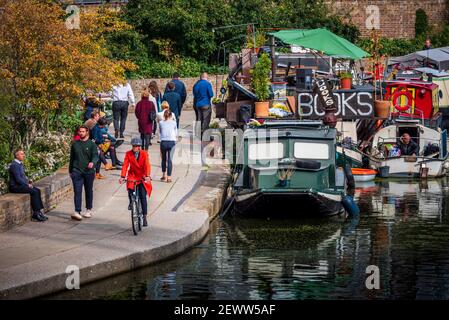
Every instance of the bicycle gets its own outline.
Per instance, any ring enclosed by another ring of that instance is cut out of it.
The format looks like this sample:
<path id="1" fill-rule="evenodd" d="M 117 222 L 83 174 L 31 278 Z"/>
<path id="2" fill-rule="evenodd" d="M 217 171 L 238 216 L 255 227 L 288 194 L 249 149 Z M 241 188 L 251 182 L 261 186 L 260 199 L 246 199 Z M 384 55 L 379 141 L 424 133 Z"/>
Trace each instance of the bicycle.
<path id="1" fill-rule="evenodd" d="M 143 215 L 142 208 L 138 191 L 139 193 L 137 181 L 138 182 L 142 182 L 143 184 L 144 180 L 143 179 L 139 180 L 131 180 L 125 179 L 125 182 L 130 182 L 134 183 L 134 188 L 133 192 L 131 196 L 131 219 L 133 232 L 136 237 L 141 230 L 142 230 L 143 222 Z"/>

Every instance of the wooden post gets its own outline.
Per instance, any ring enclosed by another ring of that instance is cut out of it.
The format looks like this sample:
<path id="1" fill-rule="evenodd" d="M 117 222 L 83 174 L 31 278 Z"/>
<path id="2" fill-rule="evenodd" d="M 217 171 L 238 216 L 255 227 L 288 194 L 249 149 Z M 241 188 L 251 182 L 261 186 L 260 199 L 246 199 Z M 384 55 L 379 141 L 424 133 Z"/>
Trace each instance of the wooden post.
<path id="1" fill-rule="evenodd" d="M 270 35 L 269 41 L 270 45 L 270 52 L 272 67 L 272 74 L 271 81 L 274 82 L 275 82 L 276 70 L 276 64 L 275 49 L 275 45 L 274 36 Z"/>

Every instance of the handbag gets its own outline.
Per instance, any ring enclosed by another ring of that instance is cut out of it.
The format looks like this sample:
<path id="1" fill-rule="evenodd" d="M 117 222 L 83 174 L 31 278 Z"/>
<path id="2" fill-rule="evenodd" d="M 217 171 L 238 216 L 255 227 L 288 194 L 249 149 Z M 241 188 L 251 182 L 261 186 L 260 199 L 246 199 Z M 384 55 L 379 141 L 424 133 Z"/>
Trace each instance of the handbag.
<path id="1" fill-rule="evenodd" d="M 156 119 L 156 117 L 157 115 L 155 110 L 151 110 L 153 111 L 150 111 L 149 116 L 149 120 L 150 122 L 154 122 Z"/>
<path id="2" fill-rule="evenodd" d="M 106 153 L 110 147 L 111 143 L 109 142 L 105 142 L 97 146 L 104 152 L 105 153 Z"/>

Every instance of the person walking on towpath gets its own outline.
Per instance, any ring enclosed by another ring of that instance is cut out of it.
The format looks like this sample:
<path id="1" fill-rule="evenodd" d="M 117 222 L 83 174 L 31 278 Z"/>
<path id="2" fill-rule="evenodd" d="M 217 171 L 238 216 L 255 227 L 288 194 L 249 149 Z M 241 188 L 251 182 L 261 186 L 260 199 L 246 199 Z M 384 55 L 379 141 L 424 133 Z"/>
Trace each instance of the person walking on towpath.
<path id="1" fill-rule="evenodd" d="M 124 134 L 126 121 L 128 113 L 128 109 L 130 102 L 133 107 L 135 104 L 135 98 L 131 87 L 129 83 L 124 83 L 126 84 L 121 84 L 112 88 L 112 92 L 111 94 L 113 102 L 112 106 L 113 114 L 113 120 L 115 132 L 115 138 L 124 138 Z"/>
<path id="2" fill-rule="evenodd" d="M 148 88 L 151 94 L 149 98 L 149 100 L 153 102 L 156 106 L 157 112 L 161 112 L 162 111 L 162 107 L 161 107 L 163 96 L 161 92 L 159 90 L 158 85 L 156 81 L 152 80 L 149 84 Z M 157 131 L 157 123 L 158 122 L 154 121 L 153 126 L 153 130 L 152 135 L 155 136 Z"/>
<path id="3" fill-rule="evenodd" d="M 179 94 L 175 92 L 175 85 L 173 82 L 169 82 L 167 86 L 168 87 L 168 91 L 164 94 L 163 101 L 167 101 L 169 104 L 171 112 L 175 115 L 178 130 L 179 128 L 179 119 L 181 111 L 182 103 L 181 98 Z"/>
<path id="4" fill-rule="evenodd" d="M 201 74 L 200 80 L 196 82 L 193 88 L 194 102 L 194 107 L 198 115 L 198 119 L 201 123 L 201 135 L 208 129 L 210 124 L 212 111 L 211 108 L 211 100 L 213 96 L 213 89 L 211 84 L 208 80 L 208 74 L 205 72 Z"/>
<path id="5" fill-rule="evenodd" d="M 11 193 L 30 194 L 32 211 L 33 211 L 32 218 L 33 221 L 43 222 L 49 219 L 43 212 L 44 207 L 42 202 L 40 189 L 33 186 L 31 181 L 27 178 L 25 174 L 23 162 L 25 158 L 25 152 L 21 149 L 17 149 L 14 153 L 14 161 L 10 164 L 9 169 L 9 190 Z"/>
<path id="6" fill-rule="evenodd" d="M 119 181 L 122 185 L 127 176 L 127 186 L 129 201 L 128 210 L 131 210 L 131 197 L 136 183 L 137 185 L 138 193 L 143 213 L 143 226 L 147 228 L 148 224 L 147 220 L 148 206 L 146 196 L 150 197 L 152 192 L 152 186 L 150 177 L 151 171 L 151 166 L 149 156 L 147 152 L 141 149 L 142 141 L 139 137 L 134 137 L 131 141 L 132 148 L 130 151 L 126 152 L 124 162 L 121 173 L 121 177 Z"/>
<path id="7" fill-rule="evenodd" d="M 157 112 L 156 111 L 156 107 L 153 101 L 149 100 L 150 93 L 145 89 L 141 94 L 141 101 L 138 102 L 135 110 L 135 114 L 138 120 L 138 128 L 141 135 L 142 145 L 142 150 L 143 148 L 146 152 L 151 144 L 152 146 L 151 140 L 153 132 L 153 126 L 156 119 Z"/>
<path id="8" fill-rule="evenodd" d="M 80 127 L 79 132 L 80 140 L 76 141 L 72 144 L 70 153 L 69 172 L 73 184 L 74 196 L 75 211 L 71 216 L 72 219 L 80 221 L 83 218 L 92 218 L 93 198 L 93 185 L 95 177 L 95 165 L 98 160 L 98 152 L 96 144 L 91 140 L 89 138 L 89 129 L 84 125 Z M 83 215 L 81 215 L 82 195 L 83 186 L 85 191 L 86 211 Z"/>
<path id="9" fill-rule="evenodd" d="M 168 109 L 164 111 L 164 119 L 159 122 L 160 136 L 161 144 L 160 146 L 162 162 L 161 164 L 162 170 L 162 174 L 161 181 L 164 181 L 168 183 L 172 182 L 171 176 L 173 167 L 172 162 L 173 153 L 176 142 L 177 141 L 178 133 L 176 122 L 172 118 L 172 112 Z"/>
<path id="10" fill-rule="evenodd" d="M 175 84 L 175 88 L 174 91 L 180 95 L 181 99 L 181 106 L 180 110 L 179 115 L 181 115 L 182 109 L 187 97 L 187 94 L 185 85 L 179 78 L 180 76 L 178 72 L 175 72 L 173 75 L 171 82 Z M 168 92 L 169 90 L 168 83 L 167 83 L 164 94 Z"/>

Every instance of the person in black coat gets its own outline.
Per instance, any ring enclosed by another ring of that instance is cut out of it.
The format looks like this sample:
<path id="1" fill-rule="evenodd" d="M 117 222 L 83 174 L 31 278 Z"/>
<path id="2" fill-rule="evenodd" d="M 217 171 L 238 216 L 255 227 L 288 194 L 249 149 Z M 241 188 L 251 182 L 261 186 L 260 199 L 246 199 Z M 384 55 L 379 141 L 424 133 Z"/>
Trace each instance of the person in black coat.
<path id="1" fill-rule="evenodd" d="M 182 105 L 182 101 L 181 96 L 177 93 L 175 91 L 175 85 L 173 82 L 169 82 L 167 86 L 168 86 L 168 91 L 164 94 L 163 99 L 163 101 L 167 101 L 169 105 L 170 111 L 175 115 L 178 129 L 179 129 L 179 119 L 181 111 Z"/>
<path id="2" fill-rule="evenodd" d="M 419 145 L 411 139 L 410 135 L 408 133 L 404 133 L 401 137 L 398 143 L 401 152 L 401 156 L 418 156 L 419 154 Z"/>
<path id="3" fill-rule="evenodd" d="M 11 193 L 30 194 L 31 200 L 31 206 L 33 211 L 32 220 L 41 222 L 45 221 L 49 218 L 44 215 L 43 211 L 44 207 L 42 202 L 40 189 L 37 188 L 32 185 L 31 181 L 26 177 L 23 162 L 25 158 L 25 152 L 21 149 L 17 149 L 14 153 L 14 161 L 10 164 L 9 171 L 9 189 Z"/>

